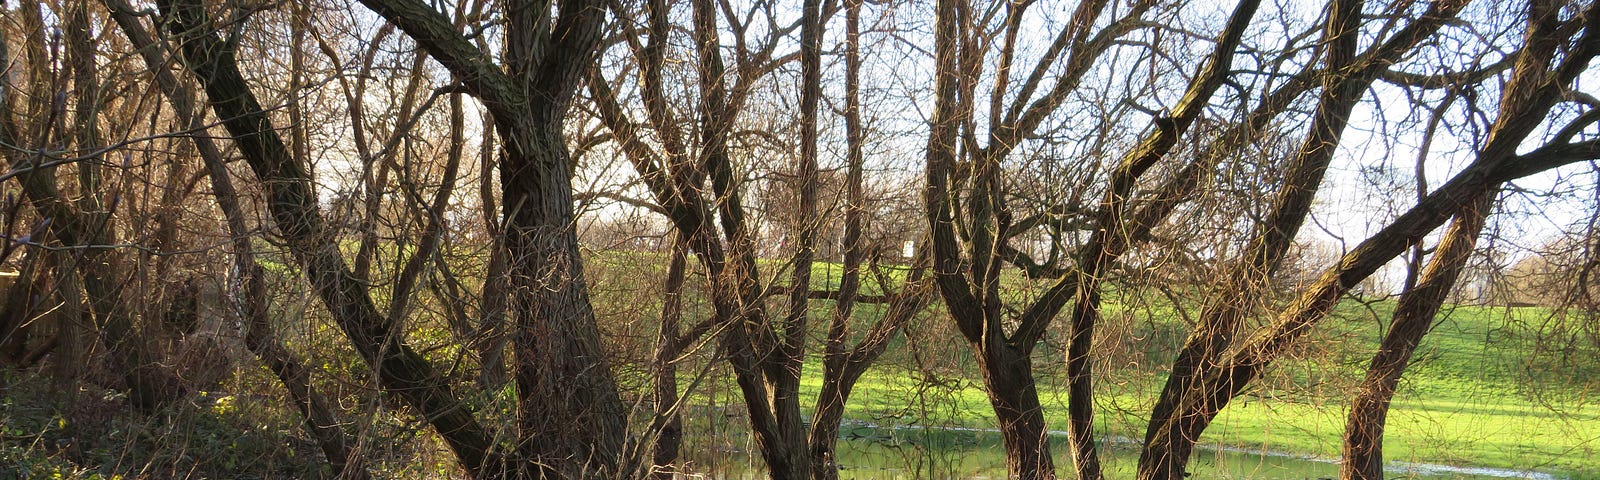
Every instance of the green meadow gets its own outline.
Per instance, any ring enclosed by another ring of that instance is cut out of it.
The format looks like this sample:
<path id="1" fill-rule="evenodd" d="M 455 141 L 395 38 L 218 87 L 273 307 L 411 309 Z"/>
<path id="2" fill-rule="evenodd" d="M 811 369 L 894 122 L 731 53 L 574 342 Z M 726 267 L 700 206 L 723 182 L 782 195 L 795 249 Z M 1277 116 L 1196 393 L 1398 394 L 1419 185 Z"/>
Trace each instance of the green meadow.
<path id="1" fill-rule="evenodd" d="M 1385 455 L 1399 477 L 1491 478 L 1470 468 L 1502 469 L 1576 479 L 1600 478 L 1600 369 L 1591 321 L 1549 309 L 1464 306 L 1447 307 L 1418 351 L 1388 414 Z M 70 396 L 36 372 L 5 372 L 0 386 L 0 478 L 138 478 L 138 472 L 195 472 L 215 478 L 297 478 L 320 475 L 321 456 L 271 373 L 241 367 L 158 417 L 138 416 L 118 407 L 118 392 L 88 383 Z M 854 388 L 838 448 L 845 478 L 1004 477 L 1003 449 L 970 352 L 935 298 Z M 1206 432 L 1191 466 L 1196 478 L 1333 478 L 1348 401 L 1382 335 L 1393 300 L 1351 298 L 1228 408 Z M 1095 352 L 1097 427 L 1110 476 L 1130 477 L 1152 402 L 1204 296 L 1203 287 L 1158 293 L 1116 284 L 1109 288 Z M 316 362 L 318 386 L 339 401 L 366 439 L 363 449 L 373 460 L 373 473 L 393 478 L 455 477 L 459 472 L 440 442 L 393 399 L 353 380 L 371 377 L 285 262 L 268 262 L 275 279 L 275 316 L 285 345 Z M 648 410 L 649 364 L 657 327 L 664 254 L 605 252 L 592 254 L 586 266 L 596 310 L 613 356 L 620 385 L 643 419 Z M 728 478 L 762 477 L 737 391 L 713 341 L 705 341 L 680 364 L 680 387 L 685 389 L 687 434 L 684 452 L 690 470 Z M 508 438 L 514 437 L 514 393 L 509 387 L 495 391 L 476 390 L 476 362 L 427 295 L 418 296 L 406 339 L 448 371 L 486 424 Z M 1061 373 L 1064 325 L 1058 321 L 1033 358 L 1045 416 L 1052 430 L 1066 429 L 1066 391 Z M 686 285 L 685 324 L 710 316 L 702 277 L 692 275 Z M 887 265 L 879 275 L 865 275 L 864 293 L 877 294 L 905 279 L 905 268 Z M 820 344 L 834 302 L 819 299 L 810 305 L 814 346 Z M 802 383 L 807 411 L 821 384 L 821 358 L 813 353 Z M 1022 302 L 1044 285 L 1008 275 L 1006 290 Z M 882 306 L 861 304 L 850 321 L 858 333 L 878 318 Z M 838 264 L 818 263 L 815 288 L 834 288 L 840 269 Z M 462 253 L 461 288 L 476 291 L 472 254 Z M 1059 472 L 1070 472 L 1063 435 L 1052 439 Z M 782 262 L 762 263 L 767 278 L 788 278 Z M 232 352 L 242 365 L 251 366 L 248 353 Z"/>
<path id="2" fill-rule="evenodd" d="M 1592 356 L 1595 341 L 1584 319 L 1543 308 L 1454 305 L 1445 307 L 1408 368 L 1387 417 L 1384 460 L 1395 463 L 1547 473 L 1562 478 L 1600 478 L 1600 361 Z M 1394 306 L 1393 298 L 1345 300 L 1290 357 L 1276 362 L 1262 381 L 1232 402 L 1201 440 L 1218 462 L 1242 455 L 1256 459 L 1227 471 L 1196 466 L 1198 472 L 1251 478 L 1250 469 L 1286 458 L 1325 464 L 1327 472 L 1307 471 L 1306 476 L 1335 476 L 1348 404 L 1378 344 Z M 1003 461 L 991 411 L 969 352 L 936 300 L 857 386 L 849 402 L 844 442 L 901 444 L 898 438 L 918 429 L 953 428 L 972 438 L 962 459 L 988 466 L 967 468 L 968 473 L 1003 474 Z M 1105 319 L 1097 334 L 1097 422 L 1112 470 L 1130 473 L 1137 453 L 1131 442 L 1143 438 L 1148 412 L 1165 378 L 1165 369 L 1187 332 L 1184 314 L 1195 315 L 1204 293 L 1156 296 L 1116 290 L 1108 296 Z M 1034 357 L 1046 421 L 1057 432 L 1066 430 L 1066 389 L 1061 375 L 1063 326 L 1058 324 Z M 729 381 L 689 397 L 700 405 L 738 405 L 737 393 Z M 803 400 L 814 398 L 822 383 L 820 356 L 806 365 Z M 815 266 L 817 288 L 833 288 L 840 268 L 836 263 Z M 1013 275 L 1005 280 L 1020 301 L 1042 286 Z M 834 307 L 830 301 L 816 301 L 811 308 L 814 325 L 825 322 Z M 861 328 L 876 319 L 877 307 L 868 305 L 858 310 L 854 322 Z M 1053 443 L 1059 469 L 1066 473 L 1065 437 L 1057 435 Z M 769 263 L 770 276 L 784 282 L 782 264 Z M 882 292 L 876 282 L 864 275 L 867 292 Z M 1464 471 L 1445 471 L 1443 478 L 1468 477 Z M 743 426 L 734 421 L 723 427 L 734 432 Z M 901 279 L 896 270 L 885 276 L 893 283 Z M 1200 452 L 1195 462 L 1206 462 L 1208 453 Z M 971 457 L 993 457 L 986 464 Z M 937 457 L 932 451 L 912 454 Z"/>

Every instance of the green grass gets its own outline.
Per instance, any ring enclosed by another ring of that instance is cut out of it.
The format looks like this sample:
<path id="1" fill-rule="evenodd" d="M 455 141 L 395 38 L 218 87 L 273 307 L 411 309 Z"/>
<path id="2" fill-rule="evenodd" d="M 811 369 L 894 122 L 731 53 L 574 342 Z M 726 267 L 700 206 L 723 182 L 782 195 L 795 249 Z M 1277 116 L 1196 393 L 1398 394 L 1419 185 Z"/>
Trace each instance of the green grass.
<path id="1" fill-rule="evenodd" d="M 1574 478 L 1600 478 L 1600 466 L 1590 459 L 1600 457 L 1600 407 L 1584 401 L 1595 385 L 1594 376 L 1573 378 L 1572 372 L 1553 368 L 1542 372 L 1521 368 L 1531 360 L 1521 339 L 1506 326 L 1548 313 L 1535 309 L 1506 310 L 1477 307 L 1453 308 L 1423 344 L 1390 410 L 1385 439 L 1386 461 L 1543 471 Z M 1330 350 L 1314 356 L 1279 362 L 1257 387 L 1234 401 L 1205 433 L 1202 444 L 1252 451 L 1271 451 L 1329 459 L 1338 458 L 1350 394 L 1379 338 L 1376 322 L 1357 305 L 1344 305 L 1310 343 Z M 883 424 L 940 425 L 983 429 L 996 427 L 985 396 L 973 372 L 935 388 L 902 367 L 880 366 L 863 378 L 850 402 L 847 418 Z M 1124 369 L 1104 369 L 1097 388 L 1098 424 L 1103 438 L 1142 438 L 1146 417 L 1164 374 Z M 1050 429 L 1066 429 L 1065 390 L 1049 367 L 1039 369 L 1040 393 Z M 820 365 L 808 365 L 804 385 L 810 399 L 820 386 Z M 1378 304 L 1374 309 L 1379 316 L 1387 315 L 1390 304 Z M 1058 437 L 1054 448 L 1059 456 L 1065 449 L 1064 440 Z M 1040 365 L 1058 360 L 1041 357 Z"/>
<path id="2" fill-rule="evenodd" d="M 1387 460 L 1544 471 L 1573 478 L 1600 478 L 1600 406 L 1600 363 L 1593 325 L 1540 308 L 1509 309 L 1462 306 L 1449 309 L 1419 349 L 1390 410 L 1385 450 Z M 69 394 L 49 391 L 46 377 L 14 372 L 0 384 L 0 474 L 89 478 L 152 470 L 171 473 L 190 468 L 217 478 L 322 474 L 318 452 L 300 428 L 298 417 L 268 373 L 247 363 L 206 398 L 191 398 L 159 420 L 105 412 L 115 401 L 65 402 Z M 993 417 L 968 348 L 935 300 L 858 384 L 850 400 L 841 448 L 875 452 L 887 464 L 907 461 L 906 451 L 929 463 L 909 470 L 924 478 L 992 474 L 1004 464 Z M 1205 434 L 1202 444 L 1246 451 L 1269 451 L 1336 459 L 1348 401 L 1382 335 L 1393 301 L 1345 302 L 1254 387 L 1232 403 Z M 1171 360 L 1204 296 L 1200 287 L 1168 296 L 1111 285 L 1096 347 L 1098 425 L 1115 477 L 1127 477 L 1133 447 L 1115 440 L 1143 437 L 1145 421 Z M 294 268 L 266 254 L 274 281 L 283 342 L 319 366 L 318 385 L 335 396 L 361 425 L 382 474 L 399 478 L 453 475 L 455 468 L 435 437 L 365 383 L 370 375 L 304 288 Z M 632 402 L 645 396 L 666 254 L 594 251 L 586 260 L 593 301 L 623 392 Z M 683 387 L 708 361 L 713 373 L 690 398 L 690 433 L 707 447 L 685 449 L 698 462 L 721 454 L 723 463 L 749 462 L 752 448 L 731 378 L 711 342 L 679 369 Z M 407 339 L 449 372 L 489 428 L 511 436 L 513 391 L 479 392 L 471 387 L 472 361 L 456 344 L 438 309 L 421 297 L 408 324 Z M 1034 359 L 1049 428 L 1063 431 L 1067 423 L 1061 352 L 1066 327 L 1058 320 Z M 704 279 L 693 273 L 686 285 L 685 324 L 710 316 Z M 1196 478 L 1224 477 L 1223 455 L 1196 453 Z M 1003 279 L 1013 299 L 1028 299 L 1048 284 L 1009 275 Z M 834 305 L 829 300 L 811 303 L 814 354 Z M 835 288 L 842 266 L 821 261 L 813 268 L 816 288 Z M 806 364 L 802 398 L 809 402 L 820 388 L 820 358 Z M 882 307 L 861 304 L 852 325 L 858 333 L 875 320 Z M 763 275 L 785 285 L 788 273 L 781 260 L 761 263 Z M 1268 457 L 1258 456 L 1255 463 L 1225 467 L 1242 479 L 1255 476 Z M 462 281 L 474 282 L 482 266 L 460 251 Z M 1069 470 L 1064 437 L 1052 441 L 1061 473 Z M 873 276 L 864 274 L 863 294 L 883 293 Z M 921 430 L 894 426 L 961 427 L 977 430 Z M 373 295 L 384 302 L 388 283 L 378 282 Z M 769 312 L 782 314 L 782 296 L 773 298 Z M 904 269 L 889 270 L 891 282 L 904 280 Z M 869 470 L 845 475 L 883 478 Z M 234 398 L 227 408 L 217 408 L 222 397 Z M 1325 476 L 1325 469 L 1295 477 Z"/>
<path id="3" fill-rule="evenodd" d="M 1600 391 L 1600 359 L 1593 356 L 1596 346 L 1576 318 L 1561 320 L 1543 308 L 1448 307 L 1417 351 L 1390 409 L 1385 439 L 1386 461 L 1546 471 L 1573 478 L 1600 478 L 1600 430 L 1600 408 L 1592 400 Z M 1202 444 L 1251 451 L 1271 451 L 1329 459 L 1338 458 L 1349 400 L 1383 334 L 1395 302 L 1346 300 L 1285 358 L 1275 362 L 1258 384 L 1233 402 L 1204 435 Z M 922 425 L 987 429 L 996 426 L 970 354 L 937 302 L 911 328 L 912 341 L 902 337 L 857 386 L 848 406 L 847 419 L 881 425 Z M 1196 315 L 1205 289 L 1173 292 L 1179 299 L 1110 286 L 1097 345 L 1097 424 L 1104 438 L 1142 438 L 1148 413 L 1175 351 L 1189 331 L 1183 314 Z M 1059 320 L 1034 360 L 1048 424 L 1056 431 L 1067 425 L 1060 342 L 1066 331 Z M 642 254 L 609 252 L 590 260 L 622 272 L 653 263 Z M 1004 280 L 1016 299 L 1028 299 L 1050 283 L 1008 275 Z M 813 358 L 805 367 L 803 402 L 812 398 L 820 388 L 820 359 Z M 840 265 L 819 262 L 813 269 L 817 288 L 835 287 Z M 811 306 L 816 346 L 833 302 L 817 301 Z M 738 404 L 726 382 L 715 397 L 700 396 L 702 404 Z M 781 262 L 762 263 L 763 273 L 787 281 Z M 865 307 L 855 319 L 858 330 L 875 319 L 875 310 Z M 1054 449 L 1058 455 L 1066 451 L 1064 439 L 1056 438 Z M 723 427 L 736 431 L 745 427 L 737 422 Z M 609 303 L 597 297 L 597 308 Z"/>

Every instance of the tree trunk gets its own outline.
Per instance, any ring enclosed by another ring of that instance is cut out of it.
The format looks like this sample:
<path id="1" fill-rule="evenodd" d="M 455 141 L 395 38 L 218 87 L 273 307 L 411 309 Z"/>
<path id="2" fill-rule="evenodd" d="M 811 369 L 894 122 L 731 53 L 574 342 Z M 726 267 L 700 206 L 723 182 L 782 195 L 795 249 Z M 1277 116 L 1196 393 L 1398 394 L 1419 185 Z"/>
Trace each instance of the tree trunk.
<path id="1" fill-rule="evenodd" d="M 1031 369 L 1031 359 L 1008 346 L 1001 345 L 985 348 L 975 345 L 979 358 L 980 369 L 989 399 L 997 418 L 1007 456 L 1007 467 L 1010 478 L 1025 480 L 1055 479 L 1056 475 L 1051 454 L 1048 434 Z"/>
<path id="2" fill-rule="evenodd" d="M 1419 343 L 1432 327 L 1433 320 L 1458 278 L 1472 252 L 1496 197 L 1497 189 L 1492 189 L 1462 209 L 1440 243 L 1415 287 L 1406 291 L 1398 301 L 1390 328 L 1373 359 L 1352 403 L 1346 427 L 1341 477 L 1347 480 L 1383 480 L 1382 442 L 1387 412 L 1399 381 Z"/>
<path id="3" fill-rule="evenodd" d="M 801 480 L 809 478 L 811 468 L 803 423 L 798 409 L 797 385 L 790 386 L 762 371 L 765 367 L 748 345 L 749 333 L 730 333 L 723 336 L 724 345 L 751 422 L 751 428 L 762 457 L 768 468 L 769 477 L 775 480 Z M 735 325 L 729 330 L 743 330 L 743 326 Z"/>
<path id="4" fill-rule="evenodd" d="M 865 251 L 863 216 L 865 197 L 863 188 L 864 134 L 861 122 L 859 90 L 861 61 L 859 44 L 861 0 L 846 0 L 845 64 L 845 100 L 844 119 L 846 124 L 847 162 L 843 270 L 839 283 L 839 292 L 824 348 L 823 383 L 815 403 L 808 439 L 813 480 L 837 480 L 839 467 L 836 456 L 836 442 L 846 403 L 856 381 L 864 370 L 864 365 L 855 369 L 844 347 L 849 323 L 859 290 L 861 267 Z"/>
<path id="5" fill-rule="evenodd" d="M 837 480 L 839 467 L 836 456 L 837 439 L 847 400 L 854 385 L 854 379 L 834 378 L 830 375 L 824 382 L 818 395 L 809 433 L 809 441 L 811 468 L 811 478 L 815 480 Z M 836 366 L 825 366 L 825 375 L 845 371 L 843 365 Z"/>
<path id="6" fill-rule="evenodd" d="M 571 477 L 614 475 L 621 454 L 628 416 L 612 379 L 609 361 L 601 349 L 599 333 L 589 299 L 577 243 L 568 166 L 570 161 L 562 136 L 559 115 L 529 129 L 501 130 L 508 152 L 501 166 L 506 249 L 510 259 L 511 309 L 515 318 L 516 369 L 514 376 L 518 388 L 519 450 L 529 465 L 543 465 L 535 475 Z"/>
<path id="7" fill-rule="evenodd" d="M 682 440 L 682 418 L 679 407 L 676 359 L 683 352 L 678 340 L 682 309 L 682 288 L 686 277 L 687 247 L 681 238 L 674 242 L 663 292 L 663 308 L 658 331 L 657 350 L 654 361 L 654 395 L 653 404 L 655 417 L 661 424 L 652 454 L 651 478 L 658 480 L 669 480 L 675 475 L 672 471 L 679 457 Z"/>

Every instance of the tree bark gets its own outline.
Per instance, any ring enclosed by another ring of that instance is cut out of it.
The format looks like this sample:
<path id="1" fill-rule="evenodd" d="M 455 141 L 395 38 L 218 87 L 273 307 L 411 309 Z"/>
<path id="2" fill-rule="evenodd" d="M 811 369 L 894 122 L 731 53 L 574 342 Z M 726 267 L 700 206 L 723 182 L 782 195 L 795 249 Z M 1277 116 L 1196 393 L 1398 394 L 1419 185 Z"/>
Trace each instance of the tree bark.
<path id="1" fill-rule="evenodd" d="M 590 305 L 575 234 L 567 155 L 558 120 L 521 133 L 502 130 L 509 151 L 501 170 L 506 222 L 505 242 L 510 263 L 511 310 L 516 319 L 515 342 L 517 368 L 513 376 L 518 387 L 519 451 L 531 462 L 567 467 L 537 473 L 544 476 L 611 476 L 621 455 L 628 412 L 620 401 Z M 527 151 L 514 151 L 518 142 L 533 147 Z"/>
<path id="2" fill-rule="evenodd" d="M 622 404 L 603 353 L 577 247 L 570 177 L 573 163 L 562 136 L 564 118 L 577 84 L 593 61 L 605 15 L 601 1 L 562 2 L 553 19 L 550 5 L 537 2 L 515 2 L 504 7 L 509 25 L 504 70 L 492 63 L 485 52 L 462 35 L 442 14 L 416 0 L 366 0 L 362 3 L 395 24 L 425 48 L 489 109 L 503 146 L 499 175 L 502 194 L 503 240 L 508 260 L 510 306 L 515 325 L 519 423 L 518 448 L 527 475 L 604 476 L 617 474 L 628 413 Z"/>
<path id="3" fill-rule="evenodd" d="M 1387 412 L 1399 381 L 1419 343 L 1432 327 L 1433 321 L 1471 255 L 1495 200 L 1497 189 L 1491 189 L 1463 207 L 1441 241 L 1415 287 L 1403 293 L 1397 304 L 1389 330 L 1372 360 L 1365 378 L 1358 388 L 1348 416 L 1342 458 L 1341 477 L 1348 480 L 1383 480 L 1382 442 Z"/>

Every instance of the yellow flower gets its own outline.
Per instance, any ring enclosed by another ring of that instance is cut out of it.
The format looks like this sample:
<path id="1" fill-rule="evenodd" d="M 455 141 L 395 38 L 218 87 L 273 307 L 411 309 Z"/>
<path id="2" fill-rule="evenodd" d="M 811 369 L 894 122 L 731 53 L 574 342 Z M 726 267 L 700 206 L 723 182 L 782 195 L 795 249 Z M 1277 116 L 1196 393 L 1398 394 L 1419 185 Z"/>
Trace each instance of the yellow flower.
<path id="1" fill-rule="evenodd" d="M 212 409 L 215 414 L 224 415 L 231 413 L 238 409 L 234 406 L 234 397 L 231 395 L 230 395 L 217 398 Z"/>

